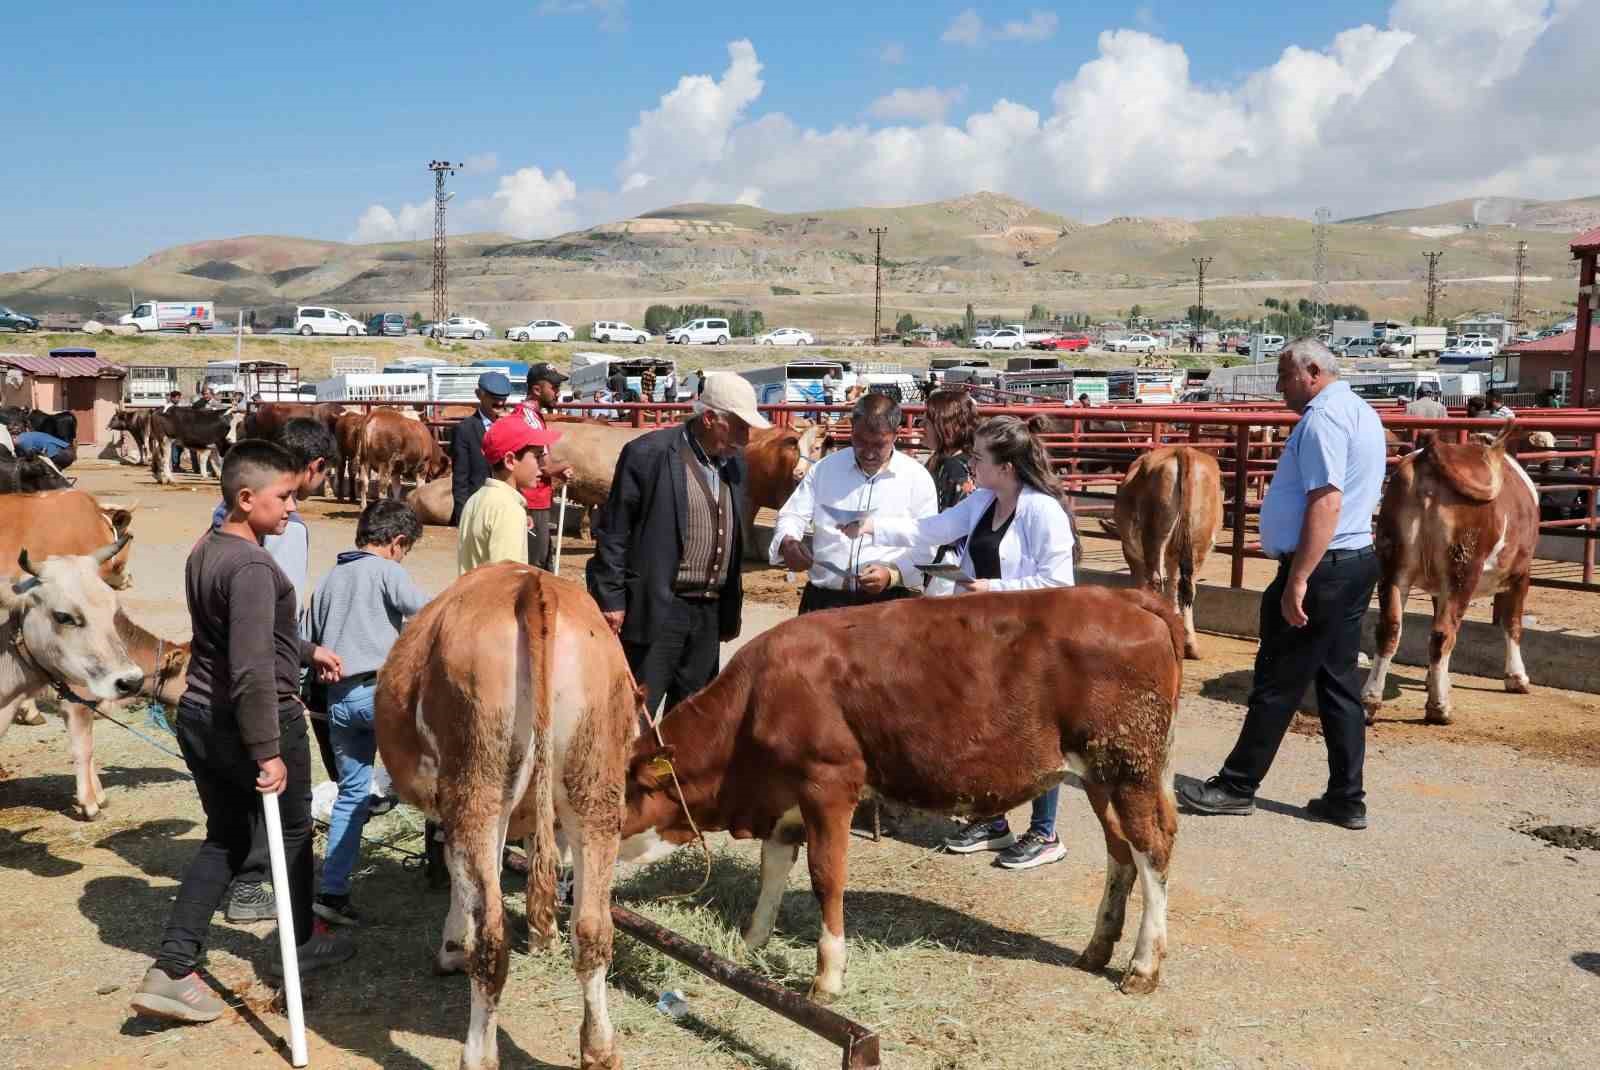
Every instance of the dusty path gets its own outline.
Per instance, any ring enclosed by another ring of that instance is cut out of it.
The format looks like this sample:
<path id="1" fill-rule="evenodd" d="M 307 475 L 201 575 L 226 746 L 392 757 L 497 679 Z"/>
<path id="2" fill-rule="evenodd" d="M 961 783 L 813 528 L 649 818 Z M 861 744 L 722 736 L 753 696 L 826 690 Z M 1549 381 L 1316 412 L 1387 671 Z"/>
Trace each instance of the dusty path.
<path id="1" fill-rule="evenodd" d="M 1325 754 L 1315 730 L 1290 733 L 1252 818 L 1183 818 L 1172 880 L 1171 951 L 1159 993 L 1136 1000 L 1067 965 L 1086 938 L 1102 877 L 1103 847 L 1080 792 L 1065 792 L 1061 827 L 1071 852 L 1066 863 L 1019 875 L 929 850 L 943 823 L 912 817 L 897 840 L 853 843 L 847 913 L 851 966 L 841 1010 L 882 1030 L 887 1066 L 931 1069 L 1054 1066 L 1536 1067 L 1593 1065 L 1593 1014 L 1600 994 L 1600 852 L 1550 847 L 1518 827 L 1600 822 L 1595 785 L 1600 699 L 1542 688 L 1529 698 L 1505 696 L 1496 681 L 1457 678 L 1461 723 L 1443 731 L 1421 726 L 1420 670 L 1400 668 L 1391 718 L 1371 733 L 1367 776 L 1373 828 L 1359 834 L 1305 821 L 1301 806 L 1322 787 Z M 66 816 L 72 792 L 63 731 L 54 723 L 13 730 L 0 747 L 0 899 L 6 903 L 0 989 L 8 1010 L 0 1030 L 0 1064 L 27 1067 L 283 1066 L 271 1043 L 285 1028 L 254 976 L 272 930 L 217 925 L 209 969 L 242 1003 L 210 1027 L 152 1030 L 125 1012 L 195 838 L 199 808 L 175 761 L 107 725 L 97 737 L 111 800 L 104 821 L 84 825 Z M 355 891 L 372 918 L 351 967 L 309 980 L 313 1065 L 415 1068 L 454 1065 L 467 1014 L 465 981 L 431 977 L 426 961 L 441 926 L 445 902 L 393 853 L 369 851 Z M 838 1056 L 806 1034 L 620 939 L 612 1002 L 630 1067 L 834 1067 Z M 515 953 L 500 1042 L 506 1067 L 573 1066 L 580 1000 L 570 970 L 559 954 L 531 956 Z M 135 612 L 176 635 L 184 624 L 176 577 L 213 492 L 137 489 Z M 1209 776 L 1234 740 L 1253 647 L 1207 636 L 1208 661 L 1189 664 L 1175 766 L 1180 776 Z M 748 843 L 719 847 L 711 888 L 692 906 L 644 906 L 665 922 L 733 953 L 738 922 L 755 898 L 754 851 Z M 817 910 L 797 866 L 772 948 L 756 962 L 782 983 L 803 988 L 814 952 Z M 634 902 L 699 881 L 699 860 L 686 852 L 624 886 Z M 314 574 L 349 540 L 348 509 L 312 505 Z M 408 563 L 425 586 L 437 591 L 453 574 L 450 534 L 436 531 Z M 694 1015 L 675 1023 L 652 1009 L 663 987 L 686 988 Z M 752 603 L 746 633 L 785 618 L 785 609 Z M 372 830 L 382 837 L 408 832 L 403 810 Z"/>

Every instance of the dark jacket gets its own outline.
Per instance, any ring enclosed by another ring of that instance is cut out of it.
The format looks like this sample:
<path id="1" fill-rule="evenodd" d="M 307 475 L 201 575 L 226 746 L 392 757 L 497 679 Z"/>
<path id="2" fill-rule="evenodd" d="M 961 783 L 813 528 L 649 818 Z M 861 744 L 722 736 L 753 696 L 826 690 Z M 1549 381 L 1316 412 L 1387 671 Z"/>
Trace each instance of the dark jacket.
<path id="1" fill-rule="evenodd" d="M 673 598 L 672 586 L 680 564 L 687 518 L 687 471 L 678 454 L 684 427 L 680 424 L 644 435 L 627 443 L 620 455 L 587 575 L 590 592 L 603 611 L 627 610 L 621 637 L 626 642 L 647 642 L 656 633 Z M 724 641 L 738 636 L 741 621 L 742 587 L 739 565 L 743 558 L 741 496 L 737 490 L 746 477 L 742 454 L 720 463 L 721 478 L 730 485 L 733 516 L 732 563 L 719 600 L 719 632 Z"/>
<path id="2" fill-rule="evenodd" d="M 481 412 L 475 410 L 472 414 L 460 421 L 453 429 L 451 443 L 453 508 L 450 522 L 452 526 L 458 524 L 461 513 L 467 501 L 488 479 L 490 470 L 482 449 L 485 432 Z"/>

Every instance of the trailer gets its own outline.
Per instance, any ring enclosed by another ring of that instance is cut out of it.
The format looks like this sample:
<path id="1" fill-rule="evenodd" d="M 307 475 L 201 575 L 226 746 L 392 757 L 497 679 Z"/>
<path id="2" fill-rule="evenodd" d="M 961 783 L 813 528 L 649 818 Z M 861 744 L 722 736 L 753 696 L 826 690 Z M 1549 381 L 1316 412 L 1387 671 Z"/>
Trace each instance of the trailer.
<path id="1" fill-rule="evenodd" d="M 430 377 L 425 373 L 392 373 L 363 372 L 337 375 L 316 384 L 316 401 L 321 402 L 375 402 L 395 404 L 424 403 L 433 400 L 430 396 Z"/>
<path id="2" fill-rule="evenodd" d="M 260 360 L 254 361 L 225 360 L 208 362 L 196 387 L 210 386 L 219 399 L 230 403 L 244 401 L 294 402 L 306 400 L 306 392 L 315 388 L 301 385 L 297 369 L 281 362 Z"/>
<path id="3" fill-rule="evenodd" d="M 856 376 L 843 362 L 824 360 L 791 361 L 782 365 L 738 372 L 755 388 L 758 404 L 837 404 L 843 401 L 845 393 L 856 381 Z"/>
<path id="4" fill-rule="evenodd" d="M 615 371 L 621 370 L 626 380 L 627 388 L 637 393 L 641 401 L 672 402 L 679 400 L 677 396 L 667 397 L 669 379 L 674 385 L 674 394 L 682 387 L 677 380 L 677 365 L 675 359 L 656 356 L 625 358 L 597 352 L 575 352 L 573 356 L 572 372 L 567 388 L 574 400 L 590 398 L 596 390 L 609 390 L 609 382 Z M 653 371 L 655 384 L 650 398 L 644 398 L 642 388 L 643 374 L 647 369 Z"/>
<path id="5" fill-rule="evenodd" d="M 172 391 L 181 389 L 179 385 L 179 367 L 170 365 L 127 365 L 127 375 L 123 381 L 122 405 L 139 408 L 159 408 L 166 405 L 168 396 Z"/>

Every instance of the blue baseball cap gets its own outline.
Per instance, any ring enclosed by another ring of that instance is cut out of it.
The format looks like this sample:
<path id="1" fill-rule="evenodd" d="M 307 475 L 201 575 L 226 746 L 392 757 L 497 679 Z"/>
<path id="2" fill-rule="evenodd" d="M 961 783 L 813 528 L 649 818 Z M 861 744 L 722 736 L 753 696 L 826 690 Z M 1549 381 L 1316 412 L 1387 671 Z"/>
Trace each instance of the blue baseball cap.
<path id="1" fill-rule="evenodd" d="M 505 375 L 498 371 L 491 371 L 481 374 L 477 382 L 477 388 L 491 395 L 503 398 L 509 396 L 512 391 L 511 384 Z"/>

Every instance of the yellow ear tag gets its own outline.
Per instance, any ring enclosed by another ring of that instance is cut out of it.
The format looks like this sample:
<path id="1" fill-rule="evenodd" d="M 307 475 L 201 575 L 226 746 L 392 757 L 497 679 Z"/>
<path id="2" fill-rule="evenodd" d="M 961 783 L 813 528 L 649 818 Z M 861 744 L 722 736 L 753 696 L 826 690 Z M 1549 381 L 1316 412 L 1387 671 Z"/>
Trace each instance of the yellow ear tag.
<path id="1" fill-rule="evenodd" d="M 672 772 L 672 764 L 666 756 L 656 756 L 646 767 L 649 772 L 657 777 L 669 777 Z"/>

